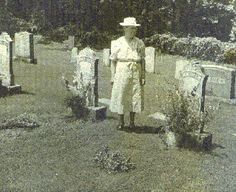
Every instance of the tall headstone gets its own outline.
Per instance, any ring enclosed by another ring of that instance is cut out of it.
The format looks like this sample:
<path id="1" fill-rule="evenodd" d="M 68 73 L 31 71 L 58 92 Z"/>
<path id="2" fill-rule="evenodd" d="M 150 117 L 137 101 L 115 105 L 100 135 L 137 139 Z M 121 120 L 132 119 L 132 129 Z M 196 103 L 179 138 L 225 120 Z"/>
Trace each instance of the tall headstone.
<path id="1" fill-rule="evenodd" d="M 196 100 L 197 102 L 193 104 L 196 104 L 195 109 L 196 110 L 200 112 L 204 112 L 205 99 L 206 85 L 208 77 L 208 76 L 203 73 L 203 69 L 200 65 L 199 63 L 195 63 L 193 62 L 188 65 L 184 67 L 183 71 L 181 72 L 180 79 L 180 88 L 186 95 L 191 96 L 192 96 L 193 100 Z"/>
<path id="2" fill-rule="evenodd" d="M 106 48 L 107 49 L 103 49 L 103 65 L 109 67 L 110 65 L 110 58 L 109 60 L 110 54 L 110 49 Z"/>
<path id="3" fill-rule="evenodd" d="M 70 63 L 76 64 L 77 61 L 78 49 L 77 47 L 73 47 L 71 51 L 71 54 Z"/>
<path id="4" fill-rule="evenodd" d="M 198 112 L 199 116 L 201 120 L 200 127 L 194 132 L 187 133 L 188 135 L 187 139 L 186 141 L 193 145 L 194 142 L 194 147 L 198 147 L 206 149 L 209 149 L 212 145 L 212 134 L 204 131 L 204 122 L 203 117 L 205 109 L 205 104 L 206 86 L 208 78 L 208 75 L 205 75 L 205 74 L 202 67 L 201 66 L 198 62 L 191 62 L 190 64 L 185 66 L 180 75 L 180 87 L 184 92 L 190 99 L 192 105 L 192 109 Z M 189 140 L 188 142 L 188 138 L 189 136 Z"/>
<path id="5" fill-rule="evenodd" d="M 86 105 L 89 106 L 96 106 L 97 108 L 98 102 L 98 75 L 98 60 L 96 59 L 95 52 L 87 46 L 86 48 L 80 51 L 77 57 L 77 68 L 76 75 L 78 88 L 84 92 L 80 94 L 85 93 L 86 101 Z"/>
<path id="6" fill-rule="evenodd" d="M 147 72 L 151 73 L 155 73 L 156 57 L 156 49 L 152 47 L 146 47 L 145 50 L 145 67 Z"/>
<path id="7" fill-rule="evenodd" d="M 34 39 L 33 34 L 26 32 L 18 32 L 20 33 L 15 33 L 15 57 L 17 58 L 21 58 L 31 63 L 35 63 L 36 61 L 34 57 Z"/>
<path id="8" fill-rule="evenodd" d="M 14 78 L 12 62 L 12 40 L 8 34 L 4 32 L 4 33 L 1 34 L 0 39 L 0 71 L 2 78 L 2 84 L 6 86 L 9 86 L 14 85 Z"/>
<path id="9" fill-rule="evenodd" d="M 87 109 L 90 111 L 90 115 L 94 120 L 99 119 L 104 119 L 106 116 L 106 107 L 104 106 L 99 107 L 98 104 L 98 60 L 96 56 L 94 51 L 89 47 L 86 47 L 86 48 L 80 51 L 77 57 L 76 68 L 73 83 L 73 85 L 67 85 L 68 89 L 75 95 L 77 95 L 84 99 L 86 104 Z"/>
<path id="10" fill-rule="evenodd" d="M 12 61 L 13 53 L 12 55 L 13 49 L 13 42 L 9 35 L 7 33 L 3 32 L 0 36 L 0 77 L 2 82 L 2 86 L 4 86 L 5 87 L 7 92 L 20 92 L 21 88 L 19 85 L 15 85 L 14 81 L 13 66 L 13 59 Z"/>

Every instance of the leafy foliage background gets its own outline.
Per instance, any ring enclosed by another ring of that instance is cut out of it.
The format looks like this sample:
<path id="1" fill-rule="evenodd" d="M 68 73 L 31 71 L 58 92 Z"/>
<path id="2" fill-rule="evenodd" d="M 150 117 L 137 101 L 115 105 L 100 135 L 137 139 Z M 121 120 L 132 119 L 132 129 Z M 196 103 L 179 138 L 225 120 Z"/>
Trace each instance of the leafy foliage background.
<path id="1" fill-rule="evenodd" d="M 111 37 L 116 34 L 120 34 L 122 31 L 119 25 L 123 18 L 129 16 L 134 16 L 142 26 L 140 29 L 140 37 L 147 37 L 157 33 L 162 33 L 169 32 L 179 36 L 185 36 L 189 34 L 196 36 L 213 36 L 221 40 L 227 40 L 232 27 L 232 20 L 235 16 L 235 9 L 231 8 L 236 5 L 234 0 L 5 0 L 0 2 L 0 29 L 11 34 L 20 30 L 32 30 L 36 33 L 44 34 L 53 36 L 58 33 L 63 34 L 58 38 L 63 38 L 68 35 L 75 35 L 79 37 L 86 32 L 92 32 L 105 33 Z"/>

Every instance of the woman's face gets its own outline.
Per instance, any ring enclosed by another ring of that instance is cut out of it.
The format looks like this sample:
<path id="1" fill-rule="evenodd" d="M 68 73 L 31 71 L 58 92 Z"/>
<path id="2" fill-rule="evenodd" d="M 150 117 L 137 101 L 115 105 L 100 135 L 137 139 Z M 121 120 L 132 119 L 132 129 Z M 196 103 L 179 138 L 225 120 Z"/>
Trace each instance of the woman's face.
<path id="1" fill-rule="evenodd" d="M 125 27 L 124 28 L 125 36 L 129 38 L 131 38 L 135 37 L 137 31 L 137 27 L 131 26 L 127 26 Z"/>

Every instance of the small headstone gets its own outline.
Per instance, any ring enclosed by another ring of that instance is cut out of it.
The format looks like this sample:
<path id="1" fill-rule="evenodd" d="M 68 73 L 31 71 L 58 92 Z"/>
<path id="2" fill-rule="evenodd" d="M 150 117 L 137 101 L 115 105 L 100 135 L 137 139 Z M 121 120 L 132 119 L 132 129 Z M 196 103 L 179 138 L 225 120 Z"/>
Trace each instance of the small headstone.
<path id="1" fill-rule="evenodd" d="M 103 49 L 103 65 L 109 67 L 110 65 L 110 58 L 109 60 L 110 54 L 110 49 Z"/>
<path id="2" fill-rule="evenodd" d="M 223 66 L 213 65 L 202 65 L 202 66 L 204 69 L 204 73 L 209 76 L 207 84 L 206 94 L 209 96 L 212 96 L 229 100 L 232 99 L 236 98 L 236 92 L 235 88 L 236 80 L 235 78 L 236 74 L 236 69 Z"/>
<path id="3" fill-rule="evenodd" d="M 145 50 L 145 68 L 147 72 L 151 73 L 155 73 L 156 56 L 156 49 L 152 47 L 146 47 Z"/>
<path id="4" fill-rule="evenodd" d="M 15 57 L 17 58 L 21 58 L 31 63 L 35 63 L 36 62 L 34 56 L 34 39 L 33 34 L 26 32 L 18 32 L 20 33 L 15 33 Z"/>
<path id="5" fill-rule="evenodd" d="M 71 53 L 70 63 L 76 64 L 75 63 L 77 62 L 78 48 L 77 47 L 73 47 Z"/>
<path id="6" fill-rule="evenodd" d="M 75 37 L 73 36 L 68 36 L 68 39 L 63 41 L 63 42 L 65 45 L 67 49 L 72 49 L 75 45 Z"/>
<path id="7" fill-rule="evenodd" d="M 177 60 L 176 62 L 175 77 L 176 79 L 180 79 L 180 74 L 182 70 L 183 70 L 185 66 L 190 64 L 190 61 L 189 60 L 185 60 L 181 59 L 183 60 Z"/>
<path id="8" fill-rule="evenodd" d="M 71 49 L 75 46 L 75 36 L 69 36 L 68 39 L 68 48 Z"/>

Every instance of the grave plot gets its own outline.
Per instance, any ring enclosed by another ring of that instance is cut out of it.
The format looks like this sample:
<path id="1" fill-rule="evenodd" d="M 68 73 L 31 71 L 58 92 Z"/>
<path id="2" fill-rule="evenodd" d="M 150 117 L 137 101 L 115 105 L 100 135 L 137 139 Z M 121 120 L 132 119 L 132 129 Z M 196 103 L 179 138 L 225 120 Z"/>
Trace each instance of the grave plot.
<path id="1" fill-rule="evenodd" d="M 86 48 L 80 51 L 77 57 L 76 68 L 73 83 L 72 85 L 69 85 L 68 81 L 66 81 L 66 85 L 69 91 L 70 90 L 75 96 L 79 100 L 75 101 L 75 106 L 73 103 L 72 106 L 72 111 L 79 116 L 81 115 L 82 106 L 84 106 L 83 110 L 86 112 L 82 115 L 87 115 L 93 120 L 104 119 L 106 116 L 106 107 L 104 106 L 98 106 L 98 60 L 95 55 L 94 51 L 88 47 L 86 47 Z"/>

